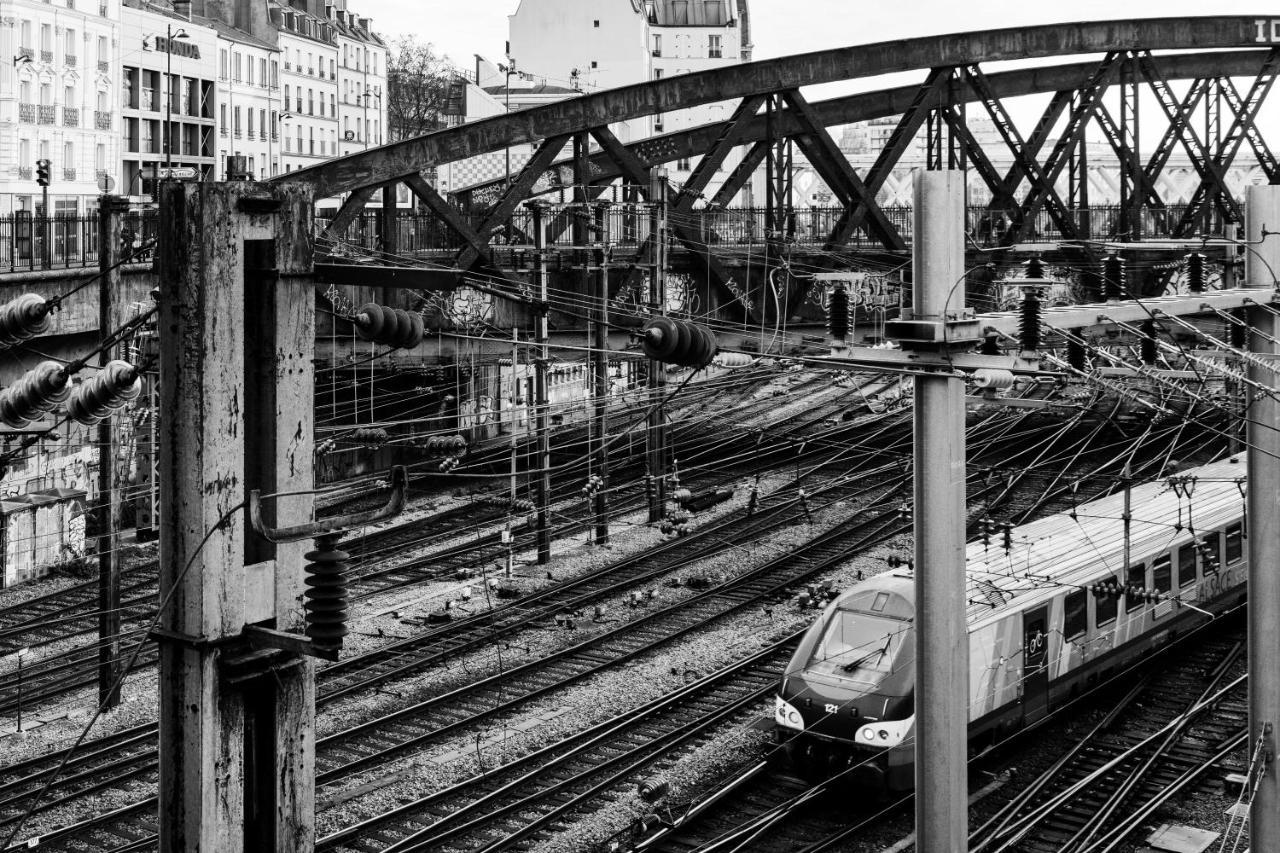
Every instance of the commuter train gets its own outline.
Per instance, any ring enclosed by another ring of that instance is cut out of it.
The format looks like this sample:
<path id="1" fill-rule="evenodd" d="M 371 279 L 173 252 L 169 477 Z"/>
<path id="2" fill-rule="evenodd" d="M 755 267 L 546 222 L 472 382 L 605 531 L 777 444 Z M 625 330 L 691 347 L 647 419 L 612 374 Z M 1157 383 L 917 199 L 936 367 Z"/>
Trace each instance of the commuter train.
<path id="1" fill-rule="evenodd" d="M 974 750 L 1038 720 L 1131 662 L 1244 600 L 1247 571 L 1244 462 L 1233 458 L 1132 488 L 1127 567 L 1125 561 L 1124 495 L 1116 494 L 1021 526 L 966 548 L 969 652 L 969 738 Z M 847 769 L 860 784 L 902 791 L 914 786 L 914 579 L 909 573 L 891 570 L 856 585 L 833 600 L 806 634 L 787 667 L 775 703 L 775 730 L 794 766 L 811 774 Z"/>

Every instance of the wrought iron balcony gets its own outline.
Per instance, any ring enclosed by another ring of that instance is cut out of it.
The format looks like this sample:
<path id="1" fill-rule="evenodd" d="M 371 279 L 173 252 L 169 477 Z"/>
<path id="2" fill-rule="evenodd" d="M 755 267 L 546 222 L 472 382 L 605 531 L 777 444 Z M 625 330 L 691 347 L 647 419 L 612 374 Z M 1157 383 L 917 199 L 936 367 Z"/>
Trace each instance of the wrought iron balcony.
<path id="1" fill-rule="evenodd" d="M 33 178 L 34 172 L 32 166 L 18 166 L 18 174 L 20 179 L 29 180 Z"/>
<path id="2" fill-rule="evenodd" d="M 52 50 L 41 50 L 40 54 L 40 58 L 42 62 L 51 64 L 54 60 L 54 54 Z"/>
<path id="3" fill-rule="evenodd" d="M 73 181 L 77 180 L 77 170 L 74 168 L 64 167 L 62 171 L 62 176 L 65 181 Z"/>
<path id="4" fill-rule="evenodd" d="M 33 123 L 36 121 L 36 105 L 32 103 L 19 103 L 19 121 Z"/>
<path id="5" fill-rule="evenodd" d="M 80 109 L 73 107 L 63 107 L 62 112 L 63 126 L 70 127 L 80 127 Z"/>
<path id="6" fill-rule="evenodd" d="M 109 62 L 104 60 L 99 60 L 97 63 L 97 68 L 99 72 L 105 73 L 109 71 Z"/>
<path id="7" fill-rule="evenodd" d="M 77 55 L 66 54 L 64 57 L 64 64 L 68 67 L 77 67 Z"/>
<path id="8" fill-rule="evenodd" d="M 112 121 L 113 113 L 106 111 L 95 111 L 95 128 L 101 130 L 112 130 Z"/>
<path id="9" fill-rule="evenodd" d="M 51 125 L 56 123 L 56 108 L 52 105 L 38 105 L 37 119 L 39 124 L 49 124 Z"/>

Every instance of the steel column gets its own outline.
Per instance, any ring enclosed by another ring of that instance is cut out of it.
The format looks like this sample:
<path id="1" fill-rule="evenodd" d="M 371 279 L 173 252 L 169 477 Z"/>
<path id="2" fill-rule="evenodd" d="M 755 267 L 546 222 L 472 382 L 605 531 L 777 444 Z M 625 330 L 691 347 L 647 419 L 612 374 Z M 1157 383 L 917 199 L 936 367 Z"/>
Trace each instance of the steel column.
<path id="1" fill-rule="evenodd" d="M 1280 778 L 1277 774 L 1275 727 L 1280 720 L 1280 606 L 1280 516 L 1275 510 L 1280 503 L 1280 405 L 1272 395 L 1255 394 L 1247 411 L 1248 480 L 1247 509 L 1249 571 L 1248 594 L 1249 737 L 1247 754 L 1251 759 L 1258 744 L 1262 746 L 1255 790 L 1250 809 L 1250 848 L 1257 851 L 1280 850 Z M 1264 229 L 1273 230 L 1280 221 L 1280 186 L 1252 186 L 1247 189 L 1246 239 L 1256 247 L 1246 257 L 1247 283 L 1271 293 L 1275 284 L 1275 270 L 1280 268 L 1280 236 L 1263 237 Z M 1250 350 L 1272 360 L 1280 351 L 1274 343 L 1280 327 L 1273 312 L 1258 308 L 1249 310 Z M 1276 384 L 1274 372 L 1249 361 L 1248 380 L 1268 389 Z"/>
<path id="2" fill-rule="evenodd" d="M 968 646 L 966 628 L 965 520 L 966 470 L 964 380 L 951 371 L 918 374 L 914 381 L 914 548 L 916 615 L 914 626 L 916 657 L 916 849 L 924 851 L 958 851 L 967 849 L 967 798 Z M 913 265 L 913 317 L 938 323 L 965 310 L 964 184 L 962 172 L 918 172 L 915 178 Z"/>

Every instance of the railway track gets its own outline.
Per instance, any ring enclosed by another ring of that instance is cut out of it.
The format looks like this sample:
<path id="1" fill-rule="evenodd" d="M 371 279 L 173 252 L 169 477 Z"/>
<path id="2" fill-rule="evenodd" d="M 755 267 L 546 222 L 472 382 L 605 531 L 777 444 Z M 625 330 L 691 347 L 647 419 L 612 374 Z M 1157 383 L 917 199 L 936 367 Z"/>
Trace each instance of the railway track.
<path id="1" fill-rule="evenodd" d="M 1138 829 L 1164 803 L 1244 746 L 1248 727 L 1247 682 L 1243 631 L 1239 630 L 1194 645 L 1182 644 L 1181 653 L 1158 678 L 1151 675 L 1135 684 L 1109 713 L 1065 755 L 969 835 L 971 853 L 996 853 L 1015 850 L 1030 853 L 1092 853 L 1110 848 Z"/>
<path id="2" fill-rule="evenodd" d="M 417 520 L 374 531 L 346 543 L 356 562 L 352 578 L 354 601 L 488 562 L 507 551 L 499 532 L 493 529 L 475 538 L 390 567 L 377 566 L 378 558 L 389 556 L 406 545 L 447 538 L 451 533 L 496 524 L 511 517 L 510 505 L 480 500 Z M 97 633 L 97 581 L 88 581 L 0 610 L 0 655 Z M 99 643 L 94 642 L 36 661 L 23 675 L 23 700 L 28 707 L 86 684 L 96 676 Z M 156 566 L 152 561 L 125 572 L 122 599 L 123 640 L 133 639 L 150 618 L 156 597 Z M 809 430 L 852 406 L 847 400 L 829 400 L 800 418 L 778 428 L 756 462 L 763 465 Z M 699 435 L 686 426 L 674 426 L 674 443 L 683 442 L 690 463 L 717 455 L 716 449 L 723 446 L 724 434 Z M 0 675 L 0 714 L 16 712 L 18 702 L 17 672 Z M 642 475 L 641 465 L 631 458 L 617 462 L 615 479 L 623 484 Z M 575 495 L 577 484 L 562 477 L 553 486 L 553 502 Z M 518 548 L 531 544 L 536 534 L 528 521 L 514 528 Z M 588 523 L 584 516 L 559 525 L 553 535 L 571 535 Z M 641 504 L 639 497 L 631 496 L 614 511 L 627 511 Z M 800 384 L 793 392 L 822 383 L 819 377 Z M 863 380 L 863 388 L 875 385 L 877 380 Z M 433 531 L 430 537 L 422 537 L 422 528 Z M 141 663 L 152 663 L 153 655 Z"/>
<path id="3" fill-rule="evenodd" d="M 368 752 L 357 748 L 348 748 L 346 752 L 350 760 L 346 761 L 344 766 L 341 761 L 336 767 L 331 767 L 324 778 L 325 782 L 337 778 L 337 774 L 344 772 L 352 772 L 354 768 L 367 766 L 371 763 L 376 763 L 387 758 L 390 754 L 412 748 L 415 745 L 440 734 L 438 730 L 434 735 L 422 733 L 409 737 L 404 743 L 395 745 L 389 750 L 384 747 L 381 751 Z M 761 594 L 759 590 L 745 593 L 745 598 L 738 597 L 738 605 L 758 600 Z M 668 629 L 663 632 L 668 635 L 665 639 L 660 639 L 656 642 L 665 642 L 680 631 L 687 632 L 695 629 L 696 625 L 681 629 L 677 625 L 675 631 Z M 530 695 L 539 695 L 555 688 L 547 685 L 539 686 L 535 682 L 529 691 Z M 388 725 L 400 725 L 402 721 L 392 721 L 382 720 L 384 732 Z M 785 585 L 786 581 L 778 583 L 775 578 L 773 590 Z M 439 717 L 438 713 L 440 706 L 436 704 L 432 711 L 434 716 Z M 889 516 L 896 514 L 887 512 L 882 520 L 889 521 Z M 821 553 L 815 552 L 819 564 L 823 559 Z M 456 728 L 466 723 L 449 724 L 452 728 Z M 600 665 L 597 653 L 595 663 L 596 668 Z M 588 674 L 594 670 L 590 667 L 583 671 Z M 1008 438 L 1011 433 L 1005 432 L 1002 437 Z M 724 595 L 724 590 L 718 590 L 717 595 Z M 829 554 L 825 559 L 829 562 L 832 558 Z M 341 771 L 337 769 L 346 766 L 346 770 Z M 355 749 L 356 755 L 352 755 L 352 749 Z M 808 574 L 819 569 L 814 568 Z M 354 743 L 348 739 L 347 744 Z M 791 583 L 798 582 L 792 579 Z M 385 741 L 385 738 L 375 738 L 380 739 Z M 452 698 L 458 699 L 457 695 Z M 506 695 L 511 695 L 509 691 Z"/>

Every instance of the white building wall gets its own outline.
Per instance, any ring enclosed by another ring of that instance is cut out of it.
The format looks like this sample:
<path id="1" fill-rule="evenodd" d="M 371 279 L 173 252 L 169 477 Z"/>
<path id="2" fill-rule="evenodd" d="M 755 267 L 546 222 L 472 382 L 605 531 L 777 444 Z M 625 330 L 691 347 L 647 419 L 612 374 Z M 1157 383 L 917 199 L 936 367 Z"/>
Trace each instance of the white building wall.
<path id="1" fill-rule="evenodd" d="M 0 216 L 18 210 L 34 210 L 41 194 L 34 177 L 35 160 L 45 156 L 52 161 L 52 178 L 49 190 L 51 213 L 83 213 L 95 206 L 100 170 L 119 182 L 119 144 L 115 97 L 119 75 L 119 0 L 66 0 L 55 5 L 35 0 L 0 0 L 0 52 L 6 60 L 0 64 Z"/>
<path id="2" fill-rule="evenodd" d="M 218 154 L 217 175 L 219 180 L 228 179 L 228 156 L 245 156 L 247 171 L 255 179 L 262 180 L 280 172 L 280 141 L 278 137 L 278 114 L 280 110 L 282 93 L 279 83 L 279 50 L 239 40 L 222 32 L 219 42 L 218 103 Z"/>
<path id="3" fill-rule="evenodd" d="M 664 26 L 660 14 L 651 19 L 648 0 L 522 0 L 515 14 L 509 16 L 511 58 L 520 73 L 558 85 L 577 84 L 586 93 L 638 83 L 670 76 L 740 63 L 749 49 L 743 42 L 738 0 L 727 0 L 721 23 L 713 26 Z M 614 125 L 613 130 L 624 142 L 727 119 L 735 105 L 711 104 Z M 668 164 L 669 177 L 677 189 L 689 178 L 694 162 Z M 710 197 L 741 159 L 737 152 L 728 159 L 704 195 Z M 718 40 L 719 57 L 714 55 L 712 37 Z M 753 195 L 749 187 L 739 197 L 748 199 Z"/>
<path id="4" fill-rule="evenodd" d="M 561 86 L 570 86 L 575 80 L 587 93 L 649 80 L 650 60 L 646 31 L 647 24 L 643 8 L 631 0 L 522 0 L 516 12 L 509 16 L 509 53 L 519 71 Z"/>

